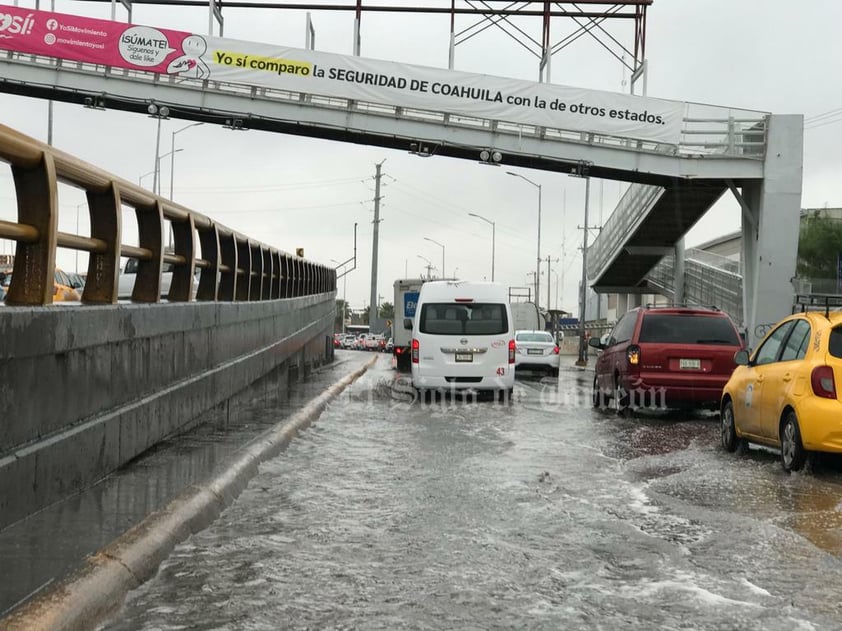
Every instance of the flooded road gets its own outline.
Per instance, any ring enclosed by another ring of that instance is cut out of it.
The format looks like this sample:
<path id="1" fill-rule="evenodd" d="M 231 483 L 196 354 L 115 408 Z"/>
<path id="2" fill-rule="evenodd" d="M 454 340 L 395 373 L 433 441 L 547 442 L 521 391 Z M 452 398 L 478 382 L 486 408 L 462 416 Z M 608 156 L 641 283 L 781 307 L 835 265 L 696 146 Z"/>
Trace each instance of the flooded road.
<path id="1" fill-rule="evenodd" d="M 741 459 L 718 448 L 718 417 L 709 415 L 641 415 L 626 419 L 590 408 L 591 373 L 564 369 L 558 379 L 518 380 L 513 403 L 450 401 L 412 402 L 384 357 L 278 457 L 262 465 L 258 476 L 213 525 L 178 546 L 154 579 L 131 593 L 122 611 L 103 628 L 112 629 L 746 629 L 839 629 L 842 623 L 838 584 L 842 583 L 842 475 L 837 471 L 785 475 L 772 452 L 753 450 Z"/>

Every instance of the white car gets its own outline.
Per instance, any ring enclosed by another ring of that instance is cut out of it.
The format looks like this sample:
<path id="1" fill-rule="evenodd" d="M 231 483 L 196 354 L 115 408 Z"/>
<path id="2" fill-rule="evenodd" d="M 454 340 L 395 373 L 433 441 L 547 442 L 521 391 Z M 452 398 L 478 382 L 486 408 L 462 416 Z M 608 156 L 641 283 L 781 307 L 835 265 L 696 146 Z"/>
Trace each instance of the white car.
<path id="1" fill-rule="evenodd" d="M 138 260 L 134 258 L 129 258 L 126 262 L 124 267 L 121 271 L 118 280 L 118 300 L 131 300 L 138 269 Z M 164 263 L 162 268 L 161 283 L 161 298 L 166 299 L 168 295 L 172 279 L 172 275 L 173 265 L 169 263 Z"/>
<path id="2" fill-rule="evenodd" d="M 534 330 L 530 331 L 522 330 L 515 332 L 515 342 L 516 346 L 515 363 L 516 369 L 539 370 L 547 372 L 557 376 L 559 369 L 559 346 L 554 342 L 552 334 L 546 331 Z"/>

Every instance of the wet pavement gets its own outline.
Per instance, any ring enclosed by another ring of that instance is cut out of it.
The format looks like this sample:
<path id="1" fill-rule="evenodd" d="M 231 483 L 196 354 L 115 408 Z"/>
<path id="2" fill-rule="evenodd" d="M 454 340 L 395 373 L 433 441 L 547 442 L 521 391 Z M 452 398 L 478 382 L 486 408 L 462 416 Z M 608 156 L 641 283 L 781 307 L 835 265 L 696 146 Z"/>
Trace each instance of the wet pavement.
<path id="1" fill-rule="evenodd" d="M 628 419 L 590 408 L 591 373 L 566 366 L 558 379 L 518 379 L 512 403 L 478 402 L 445 399 L 427 403 L 414 402 L 383 356 L 375 368 L 353 385 L 278 457 L 263 464 L 257 477 L 215 523 L 178 546 L 155 577 L 133 593 L 106 629 L 659 629 L 840 629 L 842 616 L 837 587 L 842 577 L 842 474 L 835 463 L 820 471 L 785 475 L 775 453 L 758 449 L 741 458 L 718 448 L 718 418 L 714 415 L 642 413 Z M 367 354 L 341 351 L 341 359 Z"/>
<path id="2" fill-rule="evenodd" d="M 282 386 L 279 375 L 270 375 L 229 401 L 204 415 L 200 426 L 157 446 L 90 489 L 49 507 L 0 531 L 0 619 L 19 604 L 77 570 L 83 559 L 114 540 L 150 513 L 163 507 L 192 483 L 206 479 L 250 440 L 298 410 L 327 387 L 365 363 L 371 356 L 347 353 L 332 364 L 313 371 L 304 381 L 290 390 Z"/>

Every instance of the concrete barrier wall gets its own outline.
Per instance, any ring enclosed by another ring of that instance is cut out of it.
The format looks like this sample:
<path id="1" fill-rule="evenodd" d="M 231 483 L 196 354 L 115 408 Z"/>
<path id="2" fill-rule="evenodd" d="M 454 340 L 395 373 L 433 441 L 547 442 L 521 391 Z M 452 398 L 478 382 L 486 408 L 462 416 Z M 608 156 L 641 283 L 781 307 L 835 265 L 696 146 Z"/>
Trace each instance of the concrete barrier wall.
<path id="1" fill-rule="evenodd" d="M 308 367 L 325 361 L 332 353 L 331 336 L 335 311 L 334 292 L 305 297 L 261 302 L 136 304 L 96 307 L 57 306 L 0 310 L 0 528 L 91 484 L 173 433 L 187 429 L 195 418 L 285 363 L 299 373 Z"/>

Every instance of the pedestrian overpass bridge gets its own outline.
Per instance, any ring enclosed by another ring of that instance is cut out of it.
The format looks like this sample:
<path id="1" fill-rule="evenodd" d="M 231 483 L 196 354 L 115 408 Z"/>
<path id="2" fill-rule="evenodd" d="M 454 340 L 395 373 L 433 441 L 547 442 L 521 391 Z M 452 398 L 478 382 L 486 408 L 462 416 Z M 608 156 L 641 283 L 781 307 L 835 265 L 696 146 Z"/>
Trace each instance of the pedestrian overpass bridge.
<path id="1" fill-rule="evenodd" d="M 7 51 L 0 56 L 0 91 L 145 114 L 150 104 L 167 104 L 172 117 L 223 125 L 235 129 L 259 129 L 411 151 L 423 156 L 437 155 L 628 182 L 632 184 L 588 252 L 588 283 L 598 292 L 646 292 L 645 275 L 682 240 L 683 235 L 725 194 L 736 196 L 742 212 L 745 271 L 744 325 L 750 332 L 757 322 L 777 319 L 790 309 L 792 290 L 787 281 L 794 276 L 802 162 L 802 118 L 685 103 L 679 143 L 666 143 L 595 132 L 522 123 L 451 112 L 221 81 L 201 80 Z"/>

